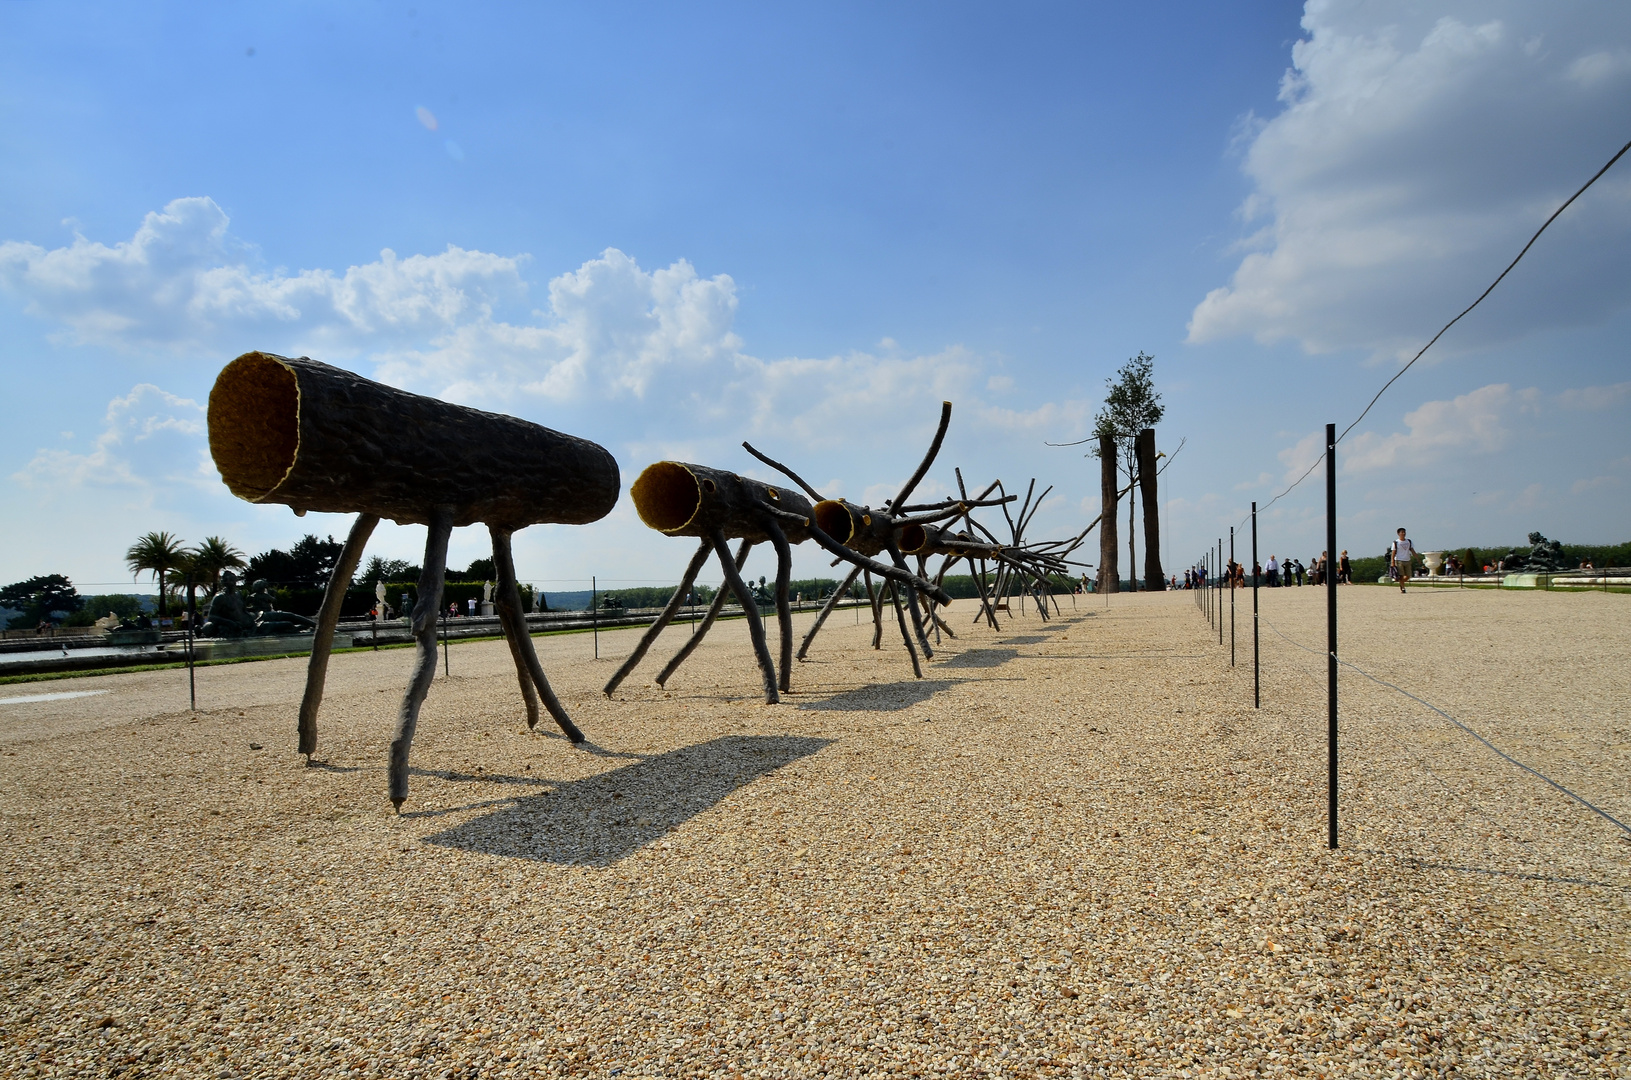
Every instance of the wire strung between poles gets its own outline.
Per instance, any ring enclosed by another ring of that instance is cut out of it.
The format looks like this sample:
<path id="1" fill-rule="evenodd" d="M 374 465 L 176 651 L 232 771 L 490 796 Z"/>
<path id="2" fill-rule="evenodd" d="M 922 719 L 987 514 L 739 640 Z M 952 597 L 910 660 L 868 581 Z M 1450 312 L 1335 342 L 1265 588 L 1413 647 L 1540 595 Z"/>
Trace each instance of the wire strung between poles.
<path id="1" fill-rule="evenodd" d="M 1363 419 L 1386 391 L 1407 371 L 1452 327 L 1481 303 L 1514 268 L 1551 224 L 1631 149 L 1629 140 L 1588 180 L 1554 211 L 1536 231 L 1518 254 L 1482 293 L 1470 304 L 1441 328 L 1415 356 L 1386 382 L 1355 420 L 1347 426 L 1337 440 L 1338 444 Z M 1323 452 L 1298 479 L 1264 505 L 1265 510 L 1298 486 L 1320 465 L 1324 458 Z"/>
<path id="2" fill-rule="evenodd" d="M 1431 710 L 1479 742 L 1507 762 L 1529 773 L 1631 835 L 1631 827 L 1546 775 L 1507 754 L 1476 731 L 1426 700 L 1396 685 L 1374 676 L 1348 661 L 1337 658 L 1337 663 L 1384 687 L 1391 689 Z M 1261 621 L 1285 641 L 1302 650 L 1316 656 L 1321 654 L 1284 634 L 1265 617 Z"/>

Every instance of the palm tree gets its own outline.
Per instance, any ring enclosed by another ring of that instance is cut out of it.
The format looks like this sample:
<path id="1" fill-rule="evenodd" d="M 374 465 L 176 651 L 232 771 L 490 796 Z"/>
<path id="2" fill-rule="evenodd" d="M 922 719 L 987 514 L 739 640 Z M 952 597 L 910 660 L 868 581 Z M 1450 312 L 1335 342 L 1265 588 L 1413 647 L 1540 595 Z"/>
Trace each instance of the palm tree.
<path id="1" fill-rule="evenodd" d="M 144 573 L 151 573 L 159 589 L 159 614 L 161 619 L 166 616 L 165 591 L 165 577 L 170 571 L 187 566 L 190 555 L 179 538 L 165 531 L 147 533 L 126 551 L 125 560 L 134 577 L 139 577 Z"/>
<path id="2" fill-rule="evenodd" d="M 243 553 L 218 536 L 209 536 L 189 553 L 186 568 L 207 587 L 207 594 L 213 596 L 220 588 L 220 580 L 223 572 L 230 569 L 242 569 L 247 565 Z"/>

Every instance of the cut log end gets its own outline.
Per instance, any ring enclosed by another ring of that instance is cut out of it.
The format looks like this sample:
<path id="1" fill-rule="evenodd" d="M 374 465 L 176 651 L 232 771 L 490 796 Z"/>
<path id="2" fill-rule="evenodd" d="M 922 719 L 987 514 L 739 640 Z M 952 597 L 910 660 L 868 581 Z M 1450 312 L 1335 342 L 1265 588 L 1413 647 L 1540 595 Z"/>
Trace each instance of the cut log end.
<path id="1" fill-rule="evenodd" d="M 391 797 L 390 800 L 396 813 L 400 815 L 402 804 L 406 801 L 405 797 Z"/>
<path id="2" fill-rule="evenodd" d="M 826 500 L 814 505 L 814 517 L 817 527 L 834 539 L 837 543 L 847 545 L 857 532 L 857 524 L 848 505 L 840 500 Z"/>
<path id="3" fill-rule="evenodd" d="M 212 456 L 228 488 L 238 497 L 258 503 L 280 485 L 294 465 L 299 443 L 299 382 L 291 369 L 265 353 L 249 353 L 233 361 L 221 372 L 210 395 L 208 409 L 209 442 Z"/>
<path id="4" fill-rule="evenodd" d="M 662 461 L 647 467 L 631 486 L 630 494 L 642 523 L 655 530 L 667 533 L 683 528 L 692 520 L 701 504 L 702 483 L 712 484 L 711 480 L 700 481 L 688 468 L 678 462 Z"/>

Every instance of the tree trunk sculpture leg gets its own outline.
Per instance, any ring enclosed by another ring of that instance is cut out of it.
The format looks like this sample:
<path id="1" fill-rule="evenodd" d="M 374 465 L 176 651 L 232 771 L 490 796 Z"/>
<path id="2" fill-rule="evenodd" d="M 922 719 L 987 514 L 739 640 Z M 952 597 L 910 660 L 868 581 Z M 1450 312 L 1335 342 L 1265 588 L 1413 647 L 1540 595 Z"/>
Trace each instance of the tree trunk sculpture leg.
<path id="1" fill-rule="evenodd" d="M 603 689 L 608 698 L 642 660 L 663 629 L 672 621 L 688 596 L 696 576 L 712 550 L 711 541 L 702 541 L 683 574 L 680 584 L 657 619 L 640 638 L 633 651 L 607 682 Z"/>
<path id="2" fill-rule="evenodd" d="M 748 624 L 751 642 L 764 679 L 766 704 L 779 703 L 776 668 L 769 652 L 763 626 L 754 596 L 734 564 L 722 532 L 715 528 L 711 538 L 723 570 L 726 582 L 743 607 Z"/>
<path id="3" fill-rule="evenodd" d="M 819 613 L 817 618 L 801 644 L 796 656 L 797 660 L 804 660 L 811 644 L 826 620 L 863 570 L 859 567 L 853 567 L 842 584 L 837 588 Z"/>
<path id="4" fill-rule="evenodd" d="M 912 628 L 922 649 L 925 660 L 933 657 L 933 650 L 928 641 L 918 601 L 917 589 L 907 587 L 907 607 L 910 614 Z M 911 573 L 903 555 L 892 541 L 887 545 L 887 550 L 895 566 L 903 572 Z M 894 594 L 898 598 L 898 589 Z"/>
<path id="5" fill-rule="evenodd" d="M 437 664 L 436 628 L 445 577 L 447 547 L 452 528 L 452 508 L 439 506 L 433 513 L 429 524 L 424 561 L 412 621 L 417 655 L 409 686 L 400 708 L 395 732 L 390 747 L 388 776 L 389 796 L 398 812 L 408 793 L 408 759 L 421 705 L 434 678 Z"/>
<path id="6" fill-rule="evenodd" d="M 535 730 L 539 717 L 539 707 L 538 698 L 531 675 L 521 650 L 520 640 L 522 636 L 530 636 L 523 615 L 517 627 L 514 616 L 519 613 L 511 610 L 504 575 L 498 556 L 499 541 L 497 532 L 490 527 L 493 537 L 496 583 L 494 598 L 496 611 L 499 617 L 517 674 L 519 688 L 525 704 L 528 730 Z"/>
<path id="7" fill-rule="evenodd" d="M 932 603 L 926 603 L 925 607 L 930 617 L 930 628 L 934 630 L 936 646 L 942 644 L 941 630 L 945 625 Z M 918 575 L 928 581 L 927 568 L 927 561 L 925 556 L 919 555 L 917 559 Z M 949 627 L 945 627 L 947 633 L 951 633 Z"/>
<path id="8" fill-rule="evenodd" d="M 495 569 L 501 594 L 507 597 L 512 609 L 517 630 L 515 642 L 522 660 L 545 707 L 572 743 L 584 742 L 584 736 L 572 721 L 550 685 L 539 660 L 521 608 L 520 594 L 514 568 L 513 553 L 509 533 L 490 527 L 494 542 Z"/>
<path id="9" fill-rule="evenodd" d="M 667 680 L 696 648 L 716 620 L 729 594 L 728 590 L 722 586 L 716 593 L 702 622 L 695 632 L 690 636 L 680 650 L 659 673 L 655 681 L 660 686 L 665 685 Z M 745 540 L 739 545 L 734 564 L 739 571 L 744 564 L 753 544 Z M 710 552 L 713 544 L 708 541 Z"/>
<path id="10" fill-rule="evenodd" d="M 899 598 L 896 583 L 890 582 L 887 586 L 891 602 L 892 602 L 904 643 L 910 657 L 915 678 L 922 678 L 922 672 L 917 653 L 913 645 L 911 631 L 908 626 L 906 616 Z"/>
<path id="11" fill-rule="evenodd" d="M 882 601 L 883 591 L 881 585 L 875 592 L 869 572 L 865 572 L 865 580 L 872 611 L 874 626 L 874 631 L 872 647 L 876 650 L 881 650 L 882 625 Z"/>
<path id="12" fill-rule="evenodd" d="M 985 581 L 986 568 L 982 561 L 977 567 L 972 557 L 969 561 L 971 573 L 979 594 L 981 609 L 971 621 L 977 624 L 983 616 L 994 630 L 999 628 L 992 605 L 987 600 Z"/>
<path id="13" fill-rule="evenodd" d="M 763 522 L 777 553 L 777 571 L 775 593 L 779 635 L 779 688 L 782 693 L 790 692 L 790 678 L 793 648 L 793 631 L 789 596 L 791 565 L 791 550 L 784 532 L 774 520 L 768 517 Z"/>
<path id="14" fill-rule="evenodd" d="M 306 685 L 298 719 L 298 752 L 306 756 L 308 763 L 317 746 L 317 718 L 325 686 L 327 665 L 331 654 L 334 635 L 347 589 L 359 563 L 368 539 L 379 521 L 378 516 L 363 513 L 355 520 L 325 590 L 318 616 L 308 668 Z"/>

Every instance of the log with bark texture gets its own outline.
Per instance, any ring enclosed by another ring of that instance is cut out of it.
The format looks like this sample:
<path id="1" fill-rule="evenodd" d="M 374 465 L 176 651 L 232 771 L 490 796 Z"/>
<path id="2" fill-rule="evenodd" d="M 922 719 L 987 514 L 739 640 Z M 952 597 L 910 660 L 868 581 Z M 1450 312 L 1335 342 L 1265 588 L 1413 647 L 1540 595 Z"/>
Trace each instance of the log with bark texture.
<path id="1" fill-rule="evenodd" d="M 333 638 L 347 589 L 359 563 L 368 539 L 379 520 L 377 516 L 364 513 L 355 520 L 325 590 L 318 615 L 304 693 L 297 720 L 298 752 L 306 756 L 308 764 L 317 747 L 317 720 L 326 681 L 326 671 L 332 650 Z"/>
<path id="2" fill-rule="evenodd" d="M 630 495 L 643 523 L 666 535 L 711 539 L 716 530 L 728 539 L 744 539 L 756 543 L 772 542 L 772 536 L 765 527 L 766 515 L 760 503 L 768 503 L 797 517 L 782 519 L 779 524 L 790 543 L 802 543 L 810 534 L 797 518 L 807 522 L 813 511 L 810 503 L 799 493 L 723 470 L 687 463 L 664 461 L 648 466 L 631 486 Z"/>
<path id="3" fill-rule="evenodd" d="M 434 678 L 437 661 L 436 625 L 445 577 L 447 547 L 453 524 L 454 511 L 450 506 L 434 509 L 429 526 L 417 600 L 413 612 L 412 627 L 416 643 L 416 658 L 408 689 L 401 704 L 389 755 L 388 774 L 389 797 L 399 812 L 408 792 L 408 762 L 420 708 Z"/>
<path id="4" fill-rule="evenodd" d="M 1158 474 L 1154 428 L 1145 428 L 1137 437 L 1135 448 L 1141 493 L 1145 538 L 1145 589 L 1151 591 L 1164 591 L 1167 586 L 1160 558 L 1160 533 L 1157 482 Z"/>
<path id="5" fill-rule="evenodd" d="M 1116 511 L 1118 503 L 1117 464 L 1115 440 L 1111 435 L 1099 436 L 1099 455 L 1101 463 L 1100 573 L 1101 589 L 1107 593 L 1119 593 L 1119 552 L 1117 544 L 1117 522 Z"/>
<path id="6" fill-rule="evenodd" d="M 485 521 L 512 531 L 536 523 L 582 524 L 598 520 L 613 509 L 621 484 L 615 459 L 600 445 L 513 417 L 485 412 L 396 389 L 312 360 L 251 351 L 226 366 L 211 391 L 208 414 L 211 455 L 229 489 L 249 502 L 286 504 L 298 512 L 363 512 L 402 523 L 428 524 L 436 507 L 450 507 L 454 527 Z"/>

